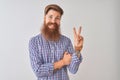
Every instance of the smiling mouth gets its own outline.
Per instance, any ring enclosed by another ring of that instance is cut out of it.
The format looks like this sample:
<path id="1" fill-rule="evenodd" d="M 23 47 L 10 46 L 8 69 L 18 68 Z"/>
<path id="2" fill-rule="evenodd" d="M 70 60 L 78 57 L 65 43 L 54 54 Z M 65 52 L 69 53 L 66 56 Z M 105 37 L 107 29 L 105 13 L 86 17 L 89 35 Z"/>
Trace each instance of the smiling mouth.
<path id="1" fill-rule="evenodd" d="M 55 25 L 52 24 L 50 25 L 49 26 L 50 29 L 55 29 Z"/>

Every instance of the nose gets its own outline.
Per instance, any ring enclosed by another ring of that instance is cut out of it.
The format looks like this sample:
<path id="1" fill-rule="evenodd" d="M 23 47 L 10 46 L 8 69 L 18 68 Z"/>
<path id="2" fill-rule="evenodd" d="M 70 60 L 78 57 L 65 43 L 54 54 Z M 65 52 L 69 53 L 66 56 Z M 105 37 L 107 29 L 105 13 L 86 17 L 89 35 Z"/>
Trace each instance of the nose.
<path id="1" fill-rule="evenodd" d="M 52 20 L 52 23 L 55 23 L 56 21 L 54 17 Z"/>

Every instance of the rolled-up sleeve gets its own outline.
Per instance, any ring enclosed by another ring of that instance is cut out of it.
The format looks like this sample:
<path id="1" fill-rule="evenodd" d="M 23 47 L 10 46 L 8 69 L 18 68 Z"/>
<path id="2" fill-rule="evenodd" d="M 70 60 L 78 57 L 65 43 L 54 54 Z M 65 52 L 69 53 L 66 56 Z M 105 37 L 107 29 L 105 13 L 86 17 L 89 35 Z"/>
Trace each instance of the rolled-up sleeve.
<path id="1" fill-rule="evenodd" d="M 68 52 L 71 54 L 72 54 L 72 59 L 70 65 L 68 65 L 68 68 L 71 73 L 75 74 L 78 70 L 79 66 L 82 61 L 82 55 L 80 55 L 79 59 L 75 52 L 72 45 L 71 41 L 69 40 Z"/>
<path id="2" fill-rule="evenodd" d="M 46 63 L 44 64 L 41 54 L 38 48 L 38 44 L 36 38 L 34 37 L 30 39 L 29 43 L 29 47 L 30 59 L 31 65 L 33 70 L 37 77 L 45 77 L 53 75 L 54 68 L 53 63 Z"/>

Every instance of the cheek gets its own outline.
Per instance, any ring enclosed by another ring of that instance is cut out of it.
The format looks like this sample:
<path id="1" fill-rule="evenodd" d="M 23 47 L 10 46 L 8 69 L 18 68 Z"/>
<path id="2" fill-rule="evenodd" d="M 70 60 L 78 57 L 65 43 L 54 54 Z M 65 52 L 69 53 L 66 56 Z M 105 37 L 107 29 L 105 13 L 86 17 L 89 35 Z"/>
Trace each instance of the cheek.
<path id="1" fill-rule="evenodd" d="M 57 24 L 60 25 L 60 21 L 56 21 Z"/>
<path id="2" fill-rule="evenodd" d="M 51 22 L 49 20 L 45 20 L 46 25 L 48 22 Z"/>
<path id="3" fill-rule="evenodd" d="M 45 17 L 44 20 L 45 24 L 46 24 L 51 21 L 49 19 Z"/>

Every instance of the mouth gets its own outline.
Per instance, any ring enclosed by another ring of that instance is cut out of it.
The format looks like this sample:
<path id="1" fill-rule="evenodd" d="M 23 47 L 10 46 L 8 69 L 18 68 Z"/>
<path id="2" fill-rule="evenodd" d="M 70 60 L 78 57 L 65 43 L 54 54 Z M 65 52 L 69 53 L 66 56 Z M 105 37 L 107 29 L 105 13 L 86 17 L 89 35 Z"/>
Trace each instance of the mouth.
<path id="1" fill-rule="evenodd" d="M 51 29 L 55 29 L 55 25 L 53 24 L 52 24 L 48 26 L 50 30 Z"/>

